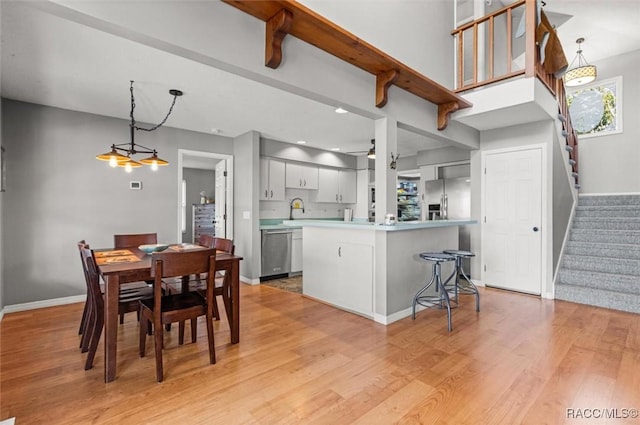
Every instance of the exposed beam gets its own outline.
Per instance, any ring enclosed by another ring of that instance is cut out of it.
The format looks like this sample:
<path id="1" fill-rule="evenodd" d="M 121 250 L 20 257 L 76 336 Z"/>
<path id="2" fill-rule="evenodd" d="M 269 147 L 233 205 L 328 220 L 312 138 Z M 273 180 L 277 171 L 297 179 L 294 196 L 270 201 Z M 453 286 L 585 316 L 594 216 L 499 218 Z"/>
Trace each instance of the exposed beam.
<path id="1" fill-rule="evenodd" d="M 456 110 L 473 106 L 466 99 L 414 70 L 303 5 L 293 0 L 266 0 L 260 1 L 224 0 L 223 1 L 267 23 L 266 65 L 274 69 L 280 65 L 282 57 L 281 43 L 287 33 L 315 46 L 351 64 L 376 76 L 376 106 L 381 107 L 386 104 L 388 88 L 392 84 L 430 102 L 439 106 L 438 129 L 446 128 L 450 113 Z M 447 114 L 440 114 L 441 105 L 446 105 Z M 441 118 L 445 120 L 441 126 Z"/>

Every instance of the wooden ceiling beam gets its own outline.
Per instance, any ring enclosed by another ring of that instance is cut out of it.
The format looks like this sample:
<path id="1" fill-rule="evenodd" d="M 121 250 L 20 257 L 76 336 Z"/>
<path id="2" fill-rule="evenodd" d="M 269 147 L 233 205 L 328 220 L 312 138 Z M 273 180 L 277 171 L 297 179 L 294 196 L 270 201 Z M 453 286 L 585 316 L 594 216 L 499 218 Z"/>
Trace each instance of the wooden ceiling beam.
<path id="1" fill-rule="evenodd" d="M 278 67 L 282 60 L 282 42 L 288 33 L 376 76 L 376 106 L 382 108 L 388 100 L 388 90 L 391 85 L 395 85 L 438 106 L 438 130 L 446 129 L 451 112 L 472 106 L 466 99 L 414 70 L 325 18 L 293 0 L 264 0 L 260 1 L 224 0 L 224 2 L 266 22 L 265 65 L 274 69 Z"/>

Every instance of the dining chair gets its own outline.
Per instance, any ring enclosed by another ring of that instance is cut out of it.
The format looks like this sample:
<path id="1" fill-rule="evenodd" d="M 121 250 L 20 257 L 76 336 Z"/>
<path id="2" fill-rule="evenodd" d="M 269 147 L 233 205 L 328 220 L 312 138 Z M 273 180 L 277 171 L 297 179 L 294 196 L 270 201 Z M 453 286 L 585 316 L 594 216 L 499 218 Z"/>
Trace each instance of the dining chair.
<path id="1" fill-rule="evenodd" d="M 85 304 L 86 317 L 85 317 L 80 346 L 82 352 L 89 352 L 85 366 L 85 370 L 92 369 L 96 348 L 100 338 L 104 323 L 104 287 L 100 282 L 100 277 L 94 254 L 89 245 L 82 241 L 77 244 L 80 252 L 87 290 L 87 300 Z M 120 292 L 118 311 L 121 317 L 127 312 L 138 311 L 139 299 L 150 298 L 152 295 L 151 288 L 146 288 L 146 292 L 137 290 Z"/>
<path id="2" fill-rule="evenodd" d="M 196 343 L 197 329 L 197 318 L 205 315 L 208 338 L 210 364 L 216 364 L 213 327 L 214 282 L 216 253 L 215 249 L 206 249 L 180 252 L 158 252 L 152 254 L 151 272 L 155 280 L 153 299 L 139 301 L 141 316 L 139 354 L 144 358 L 146 349 L 147 320 L 153 323 L 156 363 L 156 377 L 158 382 L 163 381 L 163 365 L 162 354 L 164 335 L 163 326 L 174 322 L 180 322 L 181 335 L 184 331 L 184 321 L 191 320 L 192 343 Z M 163 295 L 161 290 L 163 278 L 186 277 L 201 273 L 207 273 L 205 297 L 196 292 L 186 291 L 175 294 Z M 183 343 L 180 338 L 179 344 Z"/>
<path id="3" fill-rule="evenodd" d="M 198 241 L 199 245 L 209 248 L 214 248 L 218 251 L 228 253 L 234 256 L 235 250 L 235 246 L 233 240 L 224 238 L 209 236 L 211 235 L 201 235 Z M 227 312 L 230 307 L 230 298 L 228 292 L 229 287 L 225 271 L 217 271 L 215 274 L 215 288 L 214 295 L 223 297 L 224 304 Z M 197 275 L 189 281 L 189 290 L 202 292 L 204 287 L 201 280 L 206 279 L 206 274 Z M 182 282 L 179 278 L 164 282 L 169 286 L 173 292 L 180 292 L 182 289 Z M 220 321 L 220 314 L 217 302 L 214 300 L 213 310 L 215 319 Z"/>
<path id="4" fill-rule="evenodd" d="M 145 233 L 141 234 L 114 234 L 114 247 L 117 249 L 136 247 L 147 244 L 157 244 L 157 233 Z"/>
<path id="5" fill-rule="evenodd" d="M 119 302 L 119 315 L 121 325 L 124 321 L 124 314 L 131 312 L 136 312 L 139 318 L 138 300 L 142 298 L 148 298 L 152 296 L 152 289 L 145 282 L 133 282 L 120 285 Z M 87 298 L 83 310 L 78 334 L 82 336 L 80 340 L 80 344 L 81 352 L 87 352 L 90 340 L 90 336 L 85 332 L 89 327 L 88 318 L 96 312 L 91 311 L 93 305 L 90 299 L 91 295 L 87 287 Z M 83 249 L 90 249 L 89 244 L 85 240 L 81 240 L 77 244 L 86 282 L 87 276 L 87 272 L 83 256 Z M 100 281 L 100 276 L 98 279 L 100 294 L 104 294 L 104 285 Z"/>
<path id="6" fill-rule="evenodd" d="M 122 249 L 135 247 L 136 248 L 141 245 L 152 244 L 157 244 L 157 233 L 143 233 L 139 234 L 114 234 L 114 249 Z M 143 289 L 145 286 L 150 288 L 153 284 L 152 279 L 144 282 L 137 282 L 129 284 L 127 288 L 133 288 L 135 287 Z M 139 311 L 136 299 L 132 304 L 133 311 L 140 312 Z M 123 324 L 124 319 L 122 314 L 120 317 L 120 324 Z M 139 318 L 139 313 L 138 314 L 138 320 Z"/>
<path id="7" fill-rule="evenodd" d="M 82 245 L 78 244 L 83 265 L 87 290 L 87 301 L 85 305 L 89 306 L 82 337 L 83 352 L 88 350 L 88 355 L 85 364 L 85 371 L 92 368 L 98 343 L 104 326 L 104 304 L 103 291 L 100 285 L 100 278 L 91 249 L 85 244 Z"/>

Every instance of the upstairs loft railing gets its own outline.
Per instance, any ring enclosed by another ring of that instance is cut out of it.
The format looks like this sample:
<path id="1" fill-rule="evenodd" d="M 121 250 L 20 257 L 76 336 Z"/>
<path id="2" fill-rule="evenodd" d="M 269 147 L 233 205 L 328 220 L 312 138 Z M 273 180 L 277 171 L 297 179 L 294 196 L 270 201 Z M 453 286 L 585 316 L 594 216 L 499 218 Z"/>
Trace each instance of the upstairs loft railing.
<path id="1" fill-rule="evenodd" d="M 562 123 L 562 132 L 566 140 L 566 144 L 573 175 L 577 185 L 578 179 L 578 139 L 571 123 L 563 80 L 546 71 L 540 59 L 539 49 L 536 40 L 536 31 L 539 25 L 536 0 L 520 0 L 459 27 L 451 32 L 456 40 L 456 88 L 455 92 L 459 93 L 518 77 L 532 78 L 537 77 L 558 101 L 558 118 Z"/>

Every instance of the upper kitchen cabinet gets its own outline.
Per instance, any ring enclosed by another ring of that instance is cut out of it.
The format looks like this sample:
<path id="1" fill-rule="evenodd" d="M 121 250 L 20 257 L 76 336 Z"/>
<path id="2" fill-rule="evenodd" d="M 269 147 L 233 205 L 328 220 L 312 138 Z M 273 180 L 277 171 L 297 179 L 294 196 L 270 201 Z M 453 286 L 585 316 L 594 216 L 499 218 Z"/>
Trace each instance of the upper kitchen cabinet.
<path id="1" fill-rule="evenodd" d="M 285 182 L 286 188 L 305 189 L 313 190 L 318 189 L 318 167 L 312 166 L 288 163 L 286 165 L 286 178 Z"/>
<path id="2" fill-rule="evenodd" d="M 285 163 L 280 161 L 260 158 L 260 200 L 276 200 L 281 201 L 285 199 Z"/>
<path id="3" fill-rule="evenodd" d="M 316 202 L 339 203 L 356 203 L 356 171 L 350 170 L 340 170 L 319 168 L 319 181 Z"/>

